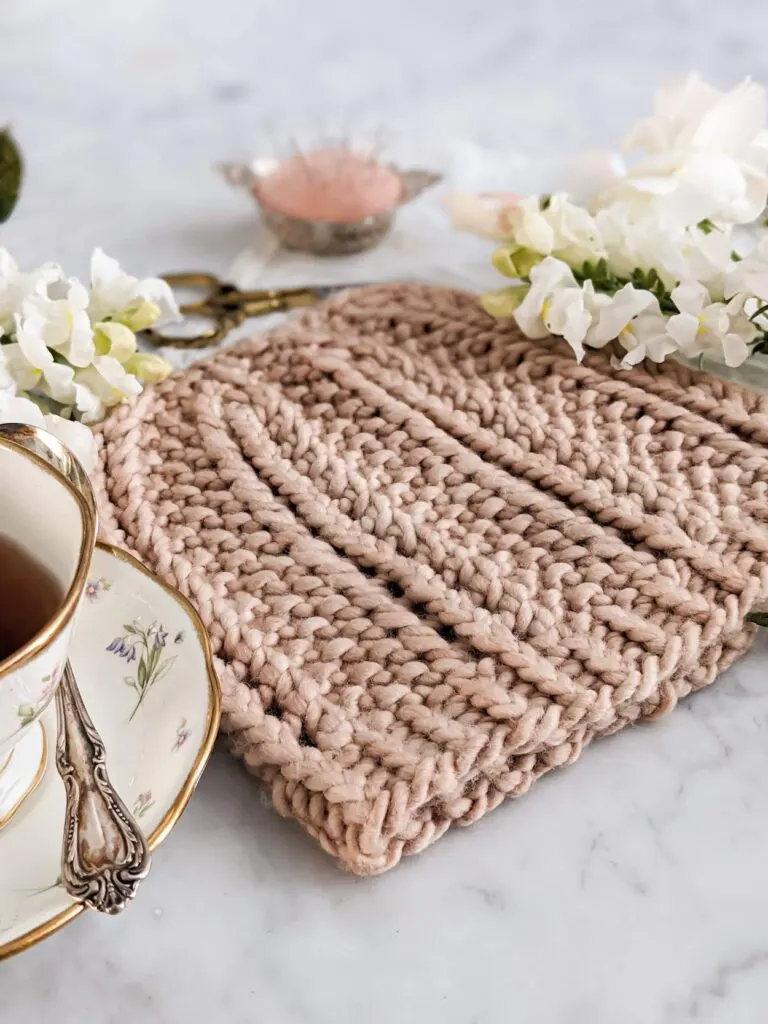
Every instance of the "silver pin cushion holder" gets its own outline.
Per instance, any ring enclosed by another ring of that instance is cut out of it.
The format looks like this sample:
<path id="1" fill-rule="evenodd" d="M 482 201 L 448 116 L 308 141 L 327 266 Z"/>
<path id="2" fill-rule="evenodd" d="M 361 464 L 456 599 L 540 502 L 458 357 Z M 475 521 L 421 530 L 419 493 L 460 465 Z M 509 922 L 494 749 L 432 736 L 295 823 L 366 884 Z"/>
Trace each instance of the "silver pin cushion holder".
<path id="1" fill-rule="evenodd" d="M 362 252 L 373 248 L 381 242 L 391 229 L 398 208 L 413 200 L 428 188 L 442 180 L 442 174 L 420 169 L 403 170 L 392 164 L 387 165 L 398 177 L 401 185 L 399 198 L 389 209 L 348 222 L 307 219 L 282 213 L 265 204 L 261 197 L 261 187 L 263 180 L 278 167 L 279 161 L 272 159 L 256 159 L 249 164 L 227 163 L 218 164 L 218 168 L 231 185 L 247 191 L 259 205 L 264 221 L 284 248 L 314 255 L 342 255 Z"/>

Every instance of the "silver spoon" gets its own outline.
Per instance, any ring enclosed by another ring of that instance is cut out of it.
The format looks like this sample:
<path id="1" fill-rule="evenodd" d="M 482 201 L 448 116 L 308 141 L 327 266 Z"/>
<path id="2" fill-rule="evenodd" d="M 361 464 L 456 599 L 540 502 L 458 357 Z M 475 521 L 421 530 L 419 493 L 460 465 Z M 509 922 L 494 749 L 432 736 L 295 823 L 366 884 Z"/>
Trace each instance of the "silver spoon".
<path id="1" fill-rule="evenodd" d="M 150 853 L 143 832 L 110 782 L 106 766 L 105 747 L 86 710 L 71 665 L 67 662 L 56 696 L 58 730 L 56 764 L 65 787 L 66 798 L 61 877 L 67 892 L 93 909 L 110 914 L 119 914 L 133 897 L 140 882 L 150 870 Z M 97 517 L 96 504 L 90 480 L 78 461 L 61 442 L 46 431 L 24 424 L 1 424 L 0 432 L 45 460 L 83 495 L 95 522 Z"/>
<path id="2" fill-rule="evenodd" d="M 151 856 L 144 834 L 109 780 L 104 745 L 85 708 L 71 665 L 67 662 L 56 696 L 58 728 L 56 763 L 66 791 L 65 823 L 61 867 L 62 882 L 71 895 L 93 909 L 109 914 L 120 913 L 134 896 L 139 884 L 149 871 Z"/>

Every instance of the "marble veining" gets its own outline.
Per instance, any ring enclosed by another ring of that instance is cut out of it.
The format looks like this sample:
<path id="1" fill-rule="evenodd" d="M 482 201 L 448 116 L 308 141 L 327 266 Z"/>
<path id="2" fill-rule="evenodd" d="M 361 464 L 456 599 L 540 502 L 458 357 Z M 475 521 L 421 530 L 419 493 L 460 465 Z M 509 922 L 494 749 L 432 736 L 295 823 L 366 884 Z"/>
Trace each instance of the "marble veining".
<path id="1" fill-rule="evenodd" d="M 258 785 L 221 751 L 215 754 L 186 815 L 162 847 L 136 904 L 115 921 L 86 914 L 50 940 L 1 966 L 0 1019 L 81 1024 L 85 999 L 90 1020 L 102 1022 L 269 1024 L 510 1024 L 758 1024 L 768 1003 L 768 638 L 762 638 L 745 659 L 668 718 L 595 744 L 577 764 L 538 783 L 531 792 L 375 880 L 345 877 L 296 826 L 277 817 Z M 481 288 L 493 281 L 483 243 L 446 234 L 435 196 L 426 196 L 405 211 L 385 248 L 357 259 L 312 264 L 265 251 L 250 205 L 212 173 L 214 160 L 246 156 L 261 141 L 270 118 L 288 134 L 327 119 L 389 128 L 392 154 L 439 165 L 455 185 L 534 189 L 555 183 L 568 156 L 589 145 L 611 143 L 646 107 L 660 77 L 694 67 L 724 86 L 748 73 L 768 82 L 768 7 L 756 0 L 704 7 L 693 0 L 586 0 L 577 4 L 392 0 L 379 10 L 353 0 L 252 0 L 119 2 L 27 0 L 4 6 L 0 94 L 26 154 L 28 175 L 22 202 L 0 239 L 24 263 L 54 258 L 83 274 L 91 247 L 98 242 L 136 274 L 191 267 L 223 272 L 250 246 L 258 257 L 236 261 L 240 279 L 361 281 L 404 276 Z"/>

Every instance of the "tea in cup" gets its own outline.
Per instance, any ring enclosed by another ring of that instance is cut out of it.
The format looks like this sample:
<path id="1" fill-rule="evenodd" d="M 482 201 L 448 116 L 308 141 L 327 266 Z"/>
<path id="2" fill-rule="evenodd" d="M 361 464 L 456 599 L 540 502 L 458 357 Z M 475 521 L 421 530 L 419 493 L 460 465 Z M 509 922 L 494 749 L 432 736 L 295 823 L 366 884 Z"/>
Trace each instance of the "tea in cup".
<path id="1" fill-rule="evenodd" d="M 9 751 L 23 738 L 51 701 L 66 663 L 77 609 L 85 587 L 96 538 L 96 513 L 87 479 L 77 460 L 57 439 L 36 427 L 2 424 L 0 430 L 0 757 L 6 764 Z"/>

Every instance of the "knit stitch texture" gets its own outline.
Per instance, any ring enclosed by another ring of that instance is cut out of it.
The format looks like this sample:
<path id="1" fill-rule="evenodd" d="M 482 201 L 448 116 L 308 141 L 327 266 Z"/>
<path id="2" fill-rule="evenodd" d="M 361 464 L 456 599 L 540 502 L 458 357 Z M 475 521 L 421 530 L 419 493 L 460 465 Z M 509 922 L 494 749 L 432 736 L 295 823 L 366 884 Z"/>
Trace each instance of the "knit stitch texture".
<path id="1" fill-rule="evenodd" d="M 672 710 L 680 698 L 705 685 L 745 650 L 754 634 L 743 615 L 768 595 L 768 401 L 740 387 L 675 366 L 617 371 L 600 351 L 579 366 L 562 341 L 530 341 L 488 318 L 471 295 L 421 285 L 370 287 L 337 296 L 269 334 L 216 353 L 116 409 L 103 425 L 99 496 L 104 538 L 126 547 L 196 604 L 212 637 L 223 691 L 223 730 L 235 755 L 270 787 L 276 810 L 297 820 L 330 853 L 357 874 L 378 874 L 437 839 L 453 824 L 469 824 L 552 769 L 574 761 L 591 738 Z"/>

